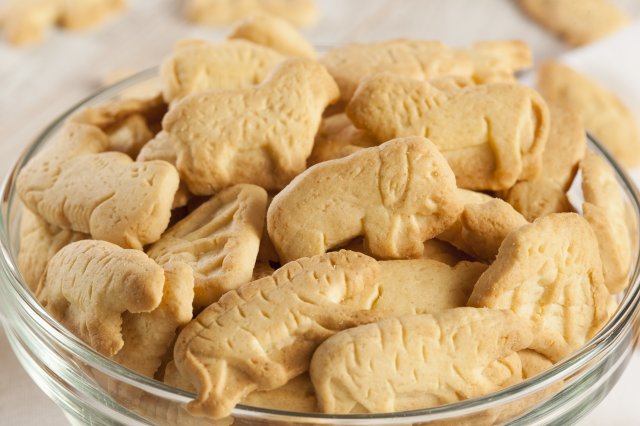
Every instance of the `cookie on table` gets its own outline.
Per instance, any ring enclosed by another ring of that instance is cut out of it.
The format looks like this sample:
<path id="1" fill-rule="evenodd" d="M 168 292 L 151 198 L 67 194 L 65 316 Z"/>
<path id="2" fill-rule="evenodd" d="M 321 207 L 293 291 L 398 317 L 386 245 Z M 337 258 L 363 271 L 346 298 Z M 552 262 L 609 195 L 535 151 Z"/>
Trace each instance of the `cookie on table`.
<path id="1" fill-rule="evenodd" d="M 278 16 L 297 26 L 309 26 L 315 22 L 318 14 L 317 7 L 314 0 L 184 0 L 184 13 L 188 20 L 199 24 L 216 25 L 230 24 L 255 13 L 266 13 Z"/>
<path id="2" fill-rule="evenodd" d="M 621 164 L 627 167 L 632 167 L 640 165 L 640 129 L 637 119 L 631 110 L 612 92 L 595 81 L 563 64 L 551 61 L 542 65 L 538 71 L 538 87 L 542 95 L 551 103 L 565 104 L 581 116 L 586 130 L 607 148 Z"/>
<path id="3" fill-rule="evenodd" d="M 31 44 L 41 41 L 46 30 L 51 27 L 56 26 L 67 29 L 78 30 L 98 25 L 110 15 L 123 10 L 126 5 L 125 0 L 8 0 L 6 5 L 0 6 L 0 24 L 4 38 L 12 44 L 17 45 Z"/>
<path id="4" fill-rule="evenodd" d="M 569 44 L 575 46 L 579 46 L 591 43 L 611 34 L 629 24 L 630 18 L 610 0 L 518 0 L 519 6 L 533 19 L 549 30 L 557 34 Z"/>
<path id="5" fill-rule="evenodd" d="M 284 19 L 276 16 L 263 13 L 256 13 L 237 23 L 228 36 L 228 39 L 242 39 L 250 41 L 254 43 L 268 47 L 285 55 L 307 57 L 311 59 L 315 59 L 317 55 L 315 50 L 311 44 L 301 35 L 293 25 Z"/>

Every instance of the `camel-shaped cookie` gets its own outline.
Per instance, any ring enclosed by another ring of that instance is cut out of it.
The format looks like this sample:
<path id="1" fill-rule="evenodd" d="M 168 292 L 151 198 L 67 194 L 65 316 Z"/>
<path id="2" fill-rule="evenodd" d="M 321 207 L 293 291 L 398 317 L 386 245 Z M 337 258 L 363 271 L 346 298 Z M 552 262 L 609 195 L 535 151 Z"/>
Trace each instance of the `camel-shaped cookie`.
<path id="1" fill-rule="evenodd" d="M 361 150 L 347 157 L 318 164 L 305 171 L 275 197 L 268 210 L 267 219 L 268 232 L 282 262 L 320 254 L 334 247 L 340 246 L 359 236 L 364 236 L 367 251 L 380 258 L 396 258 L 419 257 L 424 249 L 424 241 L 437 235 L 454 222 L 462 210 L 462 205 L 457 196 L 455 178 L 445 160 L 434 145 L 425 138 L 415 137 L 390 141 L 380 146 Z"/>

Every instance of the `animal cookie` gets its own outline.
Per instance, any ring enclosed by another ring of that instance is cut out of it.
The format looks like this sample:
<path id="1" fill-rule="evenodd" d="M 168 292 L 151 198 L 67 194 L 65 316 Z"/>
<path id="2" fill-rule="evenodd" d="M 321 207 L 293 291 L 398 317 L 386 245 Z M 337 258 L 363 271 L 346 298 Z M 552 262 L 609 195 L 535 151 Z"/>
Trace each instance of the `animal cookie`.
<path id="1" fill-rule="evenodd" d="M 320 411 L 327 413 L 343 414 L 354 413 L 385 413 L 433 407 L 483 395 L 499 389 L 493 380 L 494 368 L 489 369 L 489 378 L 484 372 L 494 362 L 527 347 L 531 343 L 532 334 L 526 322 L 509 311 L 485 309 L 458 308 L 433 315 L 419 315 L 399 317 L 353 328 L 338 333 L 321 344 L 313 355 L 310 368 L 310 376 L 316 390 Z"/>
<path id="2" fill-rule="evenodd" d="M 242 402 L 242 404 L 257 407 L 279 410 L 283 410 L 304 413 L 317 412 L 317 402 L 314 389 L 308 374 L 306 373 L 300 375 L 278 388 L 267 391 L 258 391 L 250 393 Z"/>
<path id="3" fill-rule="evenodd" d="M 185 0 L 184 11 L 187 19 L 196 23 L 213 25 L 228 24 L 256 13 L 268 13 L 282 18 L 297 26 L 307 26 L 313 23 L 317 17 L 317 9 L 314 0 Z"/>
<path id="4" fill-rule="evenodd" d="M 476 258 L 490 261 L 494 259 L 504 238 L 512 231 L 528 223 L 525 218 L 507 203 L 501 200 L 484 194 L 466 190 L 458 190 L 465 205 L 463 212 L 453 224 L 436 238 L 450 243 L 457 248 Z"/>
<path id="5" fill-rule="evenodd" d="M 339 113 L 323 119 L 319 130 L 315 138 L 313 150 L 307 161 L 308 164 L 313 165 L 324 161 L 336 159 L 344 157 L 365 148 L 376 146 L 380 143 L 364 131 L 356 128 L 344 113 Z"/>
<path id="6" fill-rule="evenodd" d="M 160 94 L 149 97 L 143 98 L 125 98 L 113 100 L 99 105 L 82 109 L 70 118 L 71 122 L 93 125 L 101 129 L 109 138 L 110 142 L 107 150 L 112 151 L 122 152 L 135 159 L 143 145 L 153 138 L 154 133 L 159 128 L 162 118 L 168 109 Z"/>
<path id="7" fill-rule="evenodd" d="M 519 0 L 520 7 L 532 18 L 552 32 L 556 33 L 571 45 L 578 46 L 591 43 L 606 36 L 627 25 L 631 21 L 611 0 Z"/>
<path id="8" fill-rule="evenodd" d="M 45 30 L 56 25 L 63 28 L 76 29 L 82 29 L 97 25 L 108 16 L 125 8 L 125 0 L 8 0 L 0 12 L 1 24 L 4 37 L 12 44 L 19 45 L 33 43 L 40 41 Z"/>
<path id="9" fill-rule="evenodd" d="M 67 245 L 51 258 L 36 293 L 38 299 L 51 315 L 68 329 L 105 356 L 112 356 L 122 349 L 124 342 L 122 332 L 123 315 L 127 312 L 134 314 L 154 311 L 162 301 L 165 279 L 163 269 L 141 251 L 121 248 L 105 241 L 85 240 Z"/>
<path id="10" fill-rule="evenodd" d="M 580 117 L 569 108 L 553 104 L 550 105 L 550 116 L 551 120 L 549 136 L 543 152 L 542 161 L 542 170 L 538 177 L 529 181 L 522 181 L 517 183 L 503 194 L 505 200 L 530 221 L 549 213 L 573 211 L 566 194 L 578 170 L 578 163 L 584 156 L 586 144 L 585 132 Z"/>
<path id="11" fill-rule="evenodd" d="M 164 131 L 160 131 L 155 137 L 142 146 L 136 158 L 137 162 L 160 160 L 165 161 L 175 166 L 177 159 L 176 152 L 171 142 L 169 135 Z M 181 181 L 174 198 L 172 206 L 173 209 L 186 206 L 192 196 L 185 183 Z"/>
<path id="12" fill-rule="evenodd" d="M 21 171 L 17 180 L 18 193 L 25 205 L 49 223 L 64 229 L 89 234 L 94 238 L 109 241 L 124 247 L 141 249 L 144 245 L 158 240 L 169 223 L 172 202 L 179 183 L 179 177 L 174 167 L 163 161 L 136 163 L 127 155 L 116 152 L 102 152 L 108 149 L 110 141 L 98 128 L 89 125 L 68 123 L 47 148 L 32 158 Z"/>
<path id="13" fill-rule="evenodd" d="M 472 86 L 457 90 L 447 91 L 440 90 L 428 82 L 387 74 L 379 74 L 363 81 L 347 108 L 347 114 L 356 126 L 368 132 L 379 141 L 408 136 L 421 135 L 429 138 L 444 155 L 454 172 L 459 186 L 470 189 L 483 190 L 497 190 L 510 188 L 516 181 L 535 178 L 540 169 L 543 149 L 548 136 L 549 118 L 546 104 L 540 95 L 532 89 L 516 83 L 500 83 L 478 86 Z"/>
<path id="14" fill-rule="evenodd" d="M 194 39 L 185 39 L 177 43 L 172 54 L 163 61 L 159 71 L 160 75 L 162 91 L 165 101 L 169 103 L 185 97 L 190 94 L 214 90 L 233 90 L 252 86 L 261 83 L 272 69 L 284 60 L 285 56 L 269 48 L 243 40 L 232 40 L 217 44 L 213 44 L 204 40 Z"/>
<path id="15" fill-rule="evenodd" d="M 515 71 L 529 67 L 531 63 L 531 54 L 525 43 L 508 41 L 480 42 L 468 49 L 454 50 L 437 41 L 402 39 L 364 44 L 355 43 L 332 49 L 321 60 L 340 87 L 342 101 L 347 102 L 351 99 L 361 81 L 365 78 L 382 72 L 423 80 L 429 80 L 446 76 L 474 77 L 478 80 L 511 80 Z"/>
<path id="16" fill-rule="evenodd" d="M 84 234 L 60 228 L 54 225 L 49 224 L 36 214 L 25 208 L 22 212 L 22 216 L 20 226 L 20 247 L 18 255 L 18 262 L 20 270 L 29 288 L 33 291 L 35 291 L 48 263 L 49 259 L 54 255 L 63 247 L 71 243 L 81 240 L 89 238 L 89 236 Z"/>
<path id="17" fill-rule="evenodd" d="M 310 59 L 297 58 L 289 60 L 278 66 L 262 84 L 253 88 L 197 94 L 186 98 L 169 111 L 163 120 L 163 128 L 169 133 L 177 153 L 177 167 L 192 193 L 199 195 L 209 195 L 235 183 L 252 183 L 270 190 L 281 189 L 294 177 L 306 168 L 306 158 L 310 155 L 324 109 L 337 99 L 339 93 L 336 84 L 323 67 Z"/>
<path id="18" fill-rule="evenodd" d="M 496 260 L 479 279 L 469 300 L 469 306 L 484 307 L 510 310 L 530 323 L 534 332 L 534 339 L 530 348 L 556 362 L 567 356 L 581 346 L 597 332 L 607 320 L 608 291 L 604 284 L 597 240 L 588 223 L 575 213 L 555 213 L 538 219 L 532 224 L 526 225 L 511 233 L 503 242 Z"/>
<path id="19" fill-rule="evenodd" d="M 580 115 L 588 132 L 605 145 L 608 150 L 625 166 L 631 167 L 640 165 L 640 129 L 633 113 L 622 102 L 616 95 L 596 82 L 565 65 L 555 62 L 547 62 L 541 66 L 538 72 L 538 86 L 541 93 L 549 102 L 565 104 Z"/>
<path id="20" fill-rule="evenodd" d="M 234 405 L 252 391 L 276 389 L 307 370 L 312 353 L 321 342 L 340 330 L 380 319 L 381 315 L 369 310 L 378 293 L 376 282 L 378 267 L 375 260 L 359 253 L 340 251 L 288 263 L 269 277 L 254 281 L 226 294 L 218 301 L 207 308 L 180 333 L 174 349 L 175 364 L 180 374 L 198 389 L 198 398 L 187 406 L 193 415 L 221 418 L 229 414 Z"/>
<path id="21" fill-rule="evenodd" d="M 632 251 L 631 232 L 627 224 L 627 204 L 611 167 L 601 158 L 595 154 L 589 152 L 580 164 L 582 175 L 582 189 L 584 197 L 583 212 L 584 217 L 593 229 L 598 240 L 602 262 L 605 283 L 611 294 L 615 294 L 625 289 L 629 284 L 629 276 L 632 260 Z"/>
<path id="22" fill-rule="evenodd" d="M 452 267 L 438 261 L 429 259 L 414 259 L 410 260 L 395 260 L 379 262 L 380 270 L 378 281 L 380 288 L 380 295 L 371 309 L 383 312 L 389 316 L 398 316 L 414 314 L 431 314 L 454 308 L 466 306 L 476 281 L 487 268 L 484 264 L 477 262 L 459 262 Z"/>
<path id="23" fill-rule="evenodd" d="M 246 18 L 237 24 L 228 37 L 230 39 L 244 39 L 273 49 L 285 55 L 300 56 L 307 57 L 312 59 L 316 59 L 316 52 L 312 45 L 298 32 L 294 26 L 284 19 L 271 15 L 260 13 Z"/>
<path id="24" fill-rule="evenodd" d="M 437 148 L 425 138 L 415 137 L 390 141 L 378 147 L 364 149 L 347 157 L 318 164 L 308 169 L 275 197 L 268 210 L 267 225 L 272 242 L 283 262 L 324 253 L 329 249 L 343 245 L 358 236 L 364 236 L 366 251 L 378 258 L 397 258 L 420 257 L 424 249 L 423 242 L 437 235 L 453 223 L 462 211 L 462 205 L 458 199 L 454 175 Z"/>
<path id="25" fill-rule="evenodd" d="M 161 365 L 163 357 L 171 347 L 176 335 L 176 330 L 180 327 L 186 325 L 192 318 L 192 303 L 194 296 L 194 284 L 193 273 L 189 265 L 177 262 L 164 265 L 165 278 L 161 302 L 153 311 L 146 313 L 135 313 L 125 312 L 122 316 L 122 327 L 121 331 L 125 346 L 112 357 L 118 363 L 141 374 L 152 377 Z"/>
<path id="26" fill-rule="evenodd" d="M 205 307 L 218 300 L 224 293 L 250 281 L 257 256 L 266 211 L 267 195 L 262 188 L 252 185 L 236 185 L 217 194 L 164 233 L 161 239 L 148 249 L 147 254 L 161 265 L 175 261 L 185 262 L 192 267 L 195 278 L 195 293 L 194 306 L 198 308 Z"/>
<path id="27" fill-rule="evenodd" d="M 523 379 L 527 379 L 535 376 L 547 370 L 553 366 L 553 363 L 546 357 L 533 350 L 526 349 L 518 352 L 518 355 L 521 361 Z"/>

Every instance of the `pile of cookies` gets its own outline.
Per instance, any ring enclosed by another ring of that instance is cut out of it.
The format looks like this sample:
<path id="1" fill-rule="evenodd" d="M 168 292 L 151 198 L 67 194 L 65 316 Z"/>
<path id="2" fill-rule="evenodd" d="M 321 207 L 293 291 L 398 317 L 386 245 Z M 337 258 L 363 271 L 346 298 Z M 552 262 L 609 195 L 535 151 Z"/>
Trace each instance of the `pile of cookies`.
<path id="1" fill-rule="evenodd" d="M 215 44 L 200 40 L 181 40 L 159 70 L 160 93 L 137 94 L 80 111 L 20 172 L 16 185 L 24 206 L 19 263 L 26 282 L 52 316 L 98 352 L 139 373 L 198 394 L 188 407 L 189 414 L 223 420 L 238 403 L 270 408 L 327 413 L 386 413 L 432 407 L 485 395 L 535 376 L 580 348 L 603 327 L 617 307 L 613 297 L 628 285 L 637 225 L 609 164 L 586 150 L 581 112 L 568 102 L 517 83 L 515 73 L 532 65 L 529 48 L 519 41 L 480 42 L 466 48 L 452 48 L 436 41 L 398 40 L 338 47 L 317 59 L 315 51 L 287 21 L 260 14 L 238 25 L 228 40 Z M 566 193 L 580 170 L 585 203 L 574 204 Z"/>

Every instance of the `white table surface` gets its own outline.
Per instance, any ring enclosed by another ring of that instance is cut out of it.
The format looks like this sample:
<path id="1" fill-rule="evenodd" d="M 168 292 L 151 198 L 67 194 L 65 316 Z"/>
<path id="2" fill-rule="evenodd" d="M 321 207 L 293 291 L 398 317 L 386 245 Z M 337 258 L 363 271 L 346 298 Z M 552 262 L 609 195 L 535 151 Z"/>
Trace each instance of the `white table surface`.
<path id="1" fill-rule="evenodd" d="M 95 89 L 103 76 L 116 69 L 141 69 L 158 63 L 171 49 L 176 40 L 189 36 L 198 36 L 214 40 L 222 38 L 226 30 L 191 26 L 180 18 L 178 0 L 130 0 L 130 10 L 99 28 L 81 33 L 66 33 L 52 31 L 45 43 L 33 47 L 16 49 L 0 40 L 0 172 L 3 176 L 25 145 L 51 120 Z M 323 15 L 317 26 L 306 33 L 315 44 L 328 46 L 339 44 L 347 40 L 368 41 L 402 36 L 440 39 L 452 45 L 461 46 L 482 39 L 521 38 L 531 45 L 536 61 L 566 53 L 568 47 L 523 17 L 510 0 L 395 0 L 318 0 Z M 4 336 L 0 331 L 0 425 L 67 425 L 66 420 L 57 407 L 33 384 L 12 353 Z M 580 425 L 640 425 L 640 403 L 636 399 L 640 389 L 640 353 L 636 353 L 622 379 L 606 400 L 582 421 Z M 618 0 L 634 17 L 640 17 L 640 0 Z"/>

